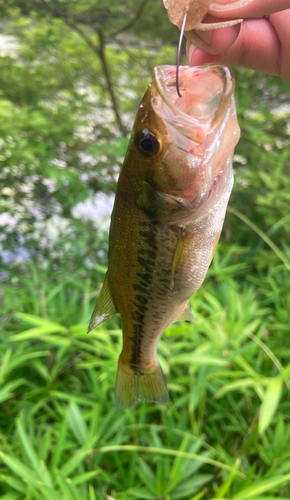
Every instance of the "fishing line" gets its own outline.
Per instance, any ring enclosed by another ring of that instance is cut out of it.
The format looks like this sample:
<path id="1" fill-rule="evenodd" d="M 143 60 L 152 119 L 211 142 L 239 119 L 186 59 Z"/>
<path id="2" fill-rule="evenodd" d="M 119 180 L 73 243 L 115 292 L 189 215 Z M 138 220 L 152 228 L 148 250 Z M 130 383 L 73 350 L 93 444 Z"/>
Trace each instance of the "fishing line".
<path id="1" fill-rule="evenodd" d="M 180 98 L 182 97 L 180 93 L 179 84 L 179 71 L 180 57 L 182 42 L 184 34 L 186 21 L 188 13 L 188 11 L 187 11 L 184 16 L 184 17 L 180 33 L 178 48 L 177 52 L 176 65 L 176 87 L 177 93 Z"/>

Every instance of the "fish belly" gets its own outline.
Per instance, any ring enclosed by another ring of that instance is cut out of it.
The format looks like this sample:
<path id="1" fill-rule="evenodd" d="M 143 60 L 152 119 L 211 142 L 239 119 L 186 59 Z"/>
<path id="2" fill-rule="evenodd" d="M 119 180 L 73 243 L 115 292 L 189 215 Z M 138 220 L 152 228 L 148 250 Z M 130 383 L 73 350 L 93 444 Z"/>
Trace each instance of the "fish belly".
<path id="1" fill-rule="evenodd" d="M 109 263 L 108 271 L 110 287 L 114 303 L 122 318 L 123 348 L 119 361 L 117 380 L 115 390 L 116 405 L 122 408 L 128 407 L 141 399 L 158 402 L 166 402 L 168 398 L 167 389 L 157 356 L 157 344 L 164 329 L 178 318 L 187 305 L 190 297 L 202 284 L 212 257 L 213 250 L 221 232 L 226 206 L 228 199 L 221 200 L 215 208 L 196 220 L 189 220 L 186 224 L 178 225 L 163 224 L 153 220 L 131 200 L 117 195 L 112 221 L 110 240 Z M 180 248 L 176 257 L 179 241 L 181 241 Z"/>

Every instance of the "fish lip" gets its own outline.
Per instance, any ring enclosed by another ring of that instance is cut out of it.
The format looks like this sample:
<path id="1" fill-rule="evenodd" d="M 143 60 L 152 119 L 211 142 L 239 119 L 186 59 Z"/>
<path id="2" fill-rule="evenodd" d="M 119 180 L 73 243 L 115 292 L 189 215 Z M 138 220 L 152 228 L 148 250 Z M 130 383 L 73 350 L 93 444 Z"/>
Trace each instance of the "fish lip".
<path id="1" fill-rule="evenodd" d="M 210 72 L 219 76 L 223 84 L 222 97 L 215 110 L 210 116 L 193 116 L 186 113 L 174 105 L 168 96 L 166 86 L 166 81 L 172 77 L 172 73 L 176 72 L 176 66 L 165 65 L 155 67 L 152 76 L 154 93 L 153 91 L 151 102 L 153 109 L 166 121 L 184 135 L 198 143 L 203 143 L 208 133 L 212 131 L 223 118 L 230 107 L 235 86 L 233 74 L 230 69 L 225 66 L 213 63 L 195 67 L 180 66 L 181 72 L 187 71 L 195 77 L 194 72 L 200 73 L 200 75 Z M 169 109 L 169 113 L 164 112 L 160 107 L 160 98 Z M 181 127 L 178 122 L 183 122 Z"/>

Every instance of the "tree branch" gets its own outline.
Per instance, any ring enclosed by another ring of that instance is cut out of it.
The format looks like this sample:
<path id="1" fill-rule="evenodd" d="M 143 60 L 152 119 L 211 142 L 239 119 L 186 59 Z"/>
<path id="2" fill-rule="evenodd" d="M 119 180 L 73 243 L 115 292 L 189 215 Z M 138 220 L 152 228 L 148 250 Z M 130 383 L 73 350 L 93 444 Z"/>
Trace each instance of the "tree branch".
<path id="1" fill-rule="evenodd" d="M 139 18 L 141 15 L 145 7 L 148 2 L 148 0 L 142 0 L 142 1 L 133 19 L 132 19 L 122 28 L 114 32 L 109 36 L 114 37 L 125 31 L 126 31 L 132 27 Z"/>
<path id="2" fill-rule="evenodd" d="M 63 21 L 80 35 L 83 39 L 90 47 L 94 52 L 98 54 L 98 46 L 94 44 L 91 40 L 78 26 L 75 22 L 71 20 L 71 18 L 49 3 L 45 0 L 34 0 L 34 3 L 41 7 L 42 6 L 45 10 L 49 12 L 55 17 L 63 19 Z"/>
<path id="3" fill-rule="evenodd" d="M 99 45 L 96 45 L 74 21 L 66 14 L 62 12 L 54 6 L 49 3 L 45 0 L 34 0 L 34 3 L 38 4 L 38 6 L 42 6 L 45 10 L 49 12 L 54 16 L 60 18 L 70 27 L 80 35 L 80 36 L 99 58 L 101 62 L 106 82 L 107 90 L 110 96 L 112 109 L 113 109 L 117 123 L 118 123 L 119 129 L 123 136 L 127 135 L 128 131 L 122 121 L 118 103 L 115 93 L 113 83 L 111 78 L 109 66 L 105 52 L 105 39 L 103 33 L 99 30 L 97 30 Z"/>
<path id="4" fill-rule="evenodd" d="M 120 130 L 123 136 L 126 136 L 128 132 L 121 119 L 119 111 L 118 103 L 116 98 L 110 73 L 109 65 L 106 57 L 105 50 L 105 41 L 103 33 L 101 31 L 97 31 L 98 36 L 99 40 L 99 50 L 98 54 L 101 61 L 103 67 L 103 71 L 107 84 L 107 89 L 110 95 L 111 100 L 112 104 Z"/>

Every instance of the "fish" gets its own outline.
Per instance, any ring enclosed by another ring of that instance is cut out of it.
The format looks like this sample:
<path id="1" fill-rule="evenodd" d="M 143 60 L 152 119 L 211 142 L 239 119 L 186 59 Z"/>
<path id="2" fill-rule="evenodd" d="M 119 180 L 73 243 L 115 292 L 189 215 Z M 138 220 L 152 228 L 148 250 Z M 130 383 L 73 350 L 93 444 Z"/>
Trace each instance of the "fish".
<path id="1" fill-rule="evenodd" d="M 157 345 L 164 329 L 176 321 L 194 321 L 188 299 L 199 289 L 204 280 L 220 236 L 229 197 L 233 186 L 232 159 L 235 146 L 240 138 L 233 95 L 235 83 L 233 73 L 223 65 L 211 64 L 198 67 L 180 66 L 179 81 L 182 98 L 178 97 L 176 90 L 176 66 L 159 66 L 154 68 L 152 80 L 139 106 L 124 162 L 119 176 L 109 235 L 108 269 L 89 325 L 88 332 L 116 313 L 120 313 L 123 333 L 123 348 L 119 358 L 115 390 L 115 405 L 119 408 L 128 408 L 142 400 L 165 404 L 168 400 L 168 389 L 157 355 Z"/>
<path id="2" fill-rule="evenodd" d="M 237 19 L 215 23 L 203 23 L 203 19 L 209 11 L 213 14 L 227 12 L 245 6 L 253 0 L 239 0 L 226 4 L 220 4 L 216 3 L 211 0 L 163 0 L 170 22 L 181 28 L 185 13 L 187 12 L 187 17 L 185 27 L 185 31 L 195 30 L 204 31 L 223 28 L 241 23 L 244 19 Z"/>

